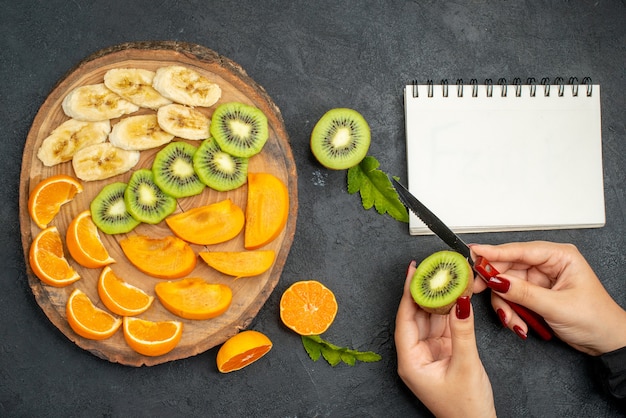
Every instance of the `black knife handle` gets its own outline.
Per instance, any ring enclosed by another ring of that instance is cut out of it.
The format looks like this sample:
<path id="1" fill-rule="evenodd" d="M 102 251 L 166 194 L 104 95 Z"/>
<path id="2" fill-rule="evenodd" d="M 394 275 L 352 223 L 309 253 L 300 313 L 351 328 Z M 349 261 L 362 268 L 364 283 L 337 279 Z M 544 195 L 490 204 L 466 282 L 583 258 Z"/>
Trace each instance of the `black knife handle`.
<path id="1" fill-rule="evenodd" d="M 544 340 L 549 341 L 552 337 L 553 333 L 549 326 L 541 316 L 534 312 L 524 307 L 509 301 L 504 300 L 528 325 L 532 329 Z M 499 271 L 488 262 L 484 257 L 478 256 L 474 263 L 474 269 L 485 282 L 489 281 L 489 279 L 498 275 Z"/>

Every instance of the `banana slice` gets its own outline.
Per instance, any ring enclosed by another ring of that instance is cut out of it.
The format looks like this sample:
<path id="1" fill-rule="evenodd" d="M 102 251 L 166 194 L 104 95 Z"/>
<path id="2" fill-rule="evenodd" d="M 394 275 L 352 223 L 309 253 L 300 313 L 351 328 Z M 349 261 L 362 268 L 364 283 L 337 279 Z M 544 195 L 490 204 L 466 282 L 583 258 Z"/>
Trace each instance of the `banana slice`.
<path id="1" fill-rule="evenodd" d="M 137 111 L 139 107 L 123 98 L 110 90 L 102 83 L 98 84 L 86 85 L 75 88 L 69 92 L 62 102 L 62 108 L 66 115 L 77 120 L 88 121 L 101 121 L 116 118 Z"/>
<path id="2" fill-rule="evenodd" d="M 178 104 L 171 104 L 159 108 L 157 112 L 158 125 L 165 131 L 180 138 L 192 140 L 201 140 L 210 137 L 210 119 L 201 112 L 192 108 Z"/>
<path id="3" fill-rule="evenodd" d="M 72 160 L 72 164 L 77 177 L 84 181 L 90 181 L 106 179 L 126 172 L 132 168 L 139 162 L 140 152 L 124 150 L 115 146 L 108 142 L 92 145 L 81 149 L 76 152 Z"/>
<path id="4" fill-rule="evenodd" d="M 216 103 L 221 96 L 221 89 L 218 84 L 214 83 L 194 70 L 181 66 L 168 66 L 157 69 L 152 85 L 161 95 L 175 102 L 191 106 L 197 106 L 208 107 Z"/>
<path id="5" fill-rule="evenodd" d="M 69 119 L 61 124 L 51 132 L 49 136 L 44 139 L 37 153 L 38 158 L 42 161 L 45 166 L 53 166 L 63 162 L 70 161 L 75 153 L 82 148 L 91 145 L 104 142 L 111 131 L 111 126 L 109 120 L 98 122 L 88 122 Z"/>
<path id="6" fill-rule="evenodd" d="M 159 125 L 156 114 L 148 114 L 144 115 L 129 116 L 122 119 L 114 125 L 109 137 L 109 142 L 115 146 L 127 150 L 144 150 L 158 147 L 170 142 L 174 137 L 174 135 L 163 130 Z"/>
<path id="7" fill-rule="evenodd" d="M 151 86 L 156 73 L 147 69 L 131 68 L 116 68 L 107 71 L 104 76 L 104 82 L 105 86 L 118 95 L 140 107 L 147 108 L 155 110 L 164 105 L 172 103 L 171 101 L 160 94 Z"/>

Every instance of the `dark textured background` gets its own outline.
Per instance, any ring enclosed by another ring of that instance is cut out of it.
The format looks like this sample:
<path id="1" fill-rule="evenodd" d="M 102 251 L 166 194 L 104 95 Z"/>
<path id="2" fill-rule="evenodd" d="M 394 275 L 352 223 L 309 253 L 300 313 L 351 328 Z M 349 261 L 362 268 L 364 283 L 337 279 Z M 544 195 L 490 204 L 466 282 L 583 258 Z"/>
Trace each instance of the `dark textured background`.
<path id="1" fill-rule="evenodd" d="M 602 86 L 602 124 L 607 222 L 602 229 L 466 235 L 466 241 L 492 243 L 538 239 L 576 243 L 618 302 L 626 307 L 626 134 L 624 113 L 626 109 L 626 8 L 623 1 L 367 1 L 238 1 L 152 0 L 134 1 L 0 0 L 0 115 L 3 180 L 0 184 L 0 252 L 3 257 L 0 278 L 0 416 L 384 416 L 429 416 L 397 377 L 393 335 L 395 314 L 407 264 L 445 247 L 436 237 L 409 237 L 406 225 L 362 208 L 358 196 L 347 194 L 345 173 L 322 170 L 309 153 L 308 140 L 313 124 L 329 108 L 343 106 L 358 109 L 371 124 L 373 139 L 370 154 L 378 158 L 384 171 L 404 177 L 406 173 L 402 89 L 409 80 L 472 78 L 589 77 Z M 195 357 L 148 368 L 134 368 L 108 363 L 77 347 L 51 325 L 33 298 L 25 274 L 18 220 L 18 189 L 22 149 L 28 129 L 41 103 L 57 81 L 82 58 L 106 46 L 137 40 L 177 40 L 201 44 L 239 63 L 271 96 L 282 111 L 297 164 L 300 208 L 296 236 L 279 285 L 250 327 L 265 333 L 275 342 L 272 351 L 260 361 L 236 373 L 220 375 L 215 367 L 216 348 Z M 501 417 L 585 416 L 619 417 L 619 411 L 592 378 L 589 359 L 559 342 L 542 342 L 533 336 L 524 342 L 500 326 L 482 294 L 474 299 L 479 349 L 494 388 L 497 408 Z M 307 356 L 298 337 L 281 325 L 278 315 L 278 298 L 291 282 L 306 279 L 320 279 L 334 291 L 340 304 L 337 318 L 325 336 L 334 343 L 380 352 L 382 362 L 332 368 L 322 361 L 314 363 Z M 471 187 L 471 178 L 459 187 Z"/>

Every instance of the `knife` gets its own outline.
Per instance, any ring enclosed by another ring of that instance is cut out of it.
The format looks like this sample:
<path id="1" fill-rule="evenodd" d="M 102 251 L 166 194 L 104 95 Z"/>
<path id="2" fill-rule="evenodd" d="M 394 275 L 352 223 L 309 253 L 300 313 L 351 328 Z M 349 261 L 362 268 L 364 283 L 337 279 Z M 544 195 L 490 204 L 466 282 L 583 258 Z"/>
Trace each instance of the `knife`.
<path id="1" fill-rule="evenodd" d="M 469 246 L 441 220 L 423 204 L 400 183 L 394 178 L 392 178 L 396 190 L 402 203 L 427 225 L 427 227 L 447 244 L 451 248 L 465 257 L 474 271 L 486 282 L 491 278 L 500 274 L 496 268 L 492 265 L 483 256 L 478 256 L 475 261 L 472 259 Z M 504 300 L 528 325 L 532 329 L 544 340 L 550 340 L 553 334 L 552 331 L 543 318 L 536 313 L 520 305 Z"/>

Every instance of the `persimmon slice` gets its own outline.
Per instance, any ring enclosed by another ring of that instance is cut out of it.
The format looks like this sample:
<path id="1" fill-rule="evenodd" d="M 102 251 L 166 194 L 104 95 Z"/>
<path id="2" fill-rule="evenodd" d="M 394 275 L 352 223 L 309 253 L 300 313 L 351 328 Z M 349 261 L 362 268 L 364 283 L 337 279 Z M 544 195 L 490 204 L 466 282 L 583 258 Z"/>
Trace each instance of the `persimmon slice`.
<path id="1" fill-rule="evenodd" d="M 211 267 L 223 273 L 237 278 L 242 277 L 250 277 L 260 275 L 269 269 L 272 265 L 275 259 L 275 252 L 272 250 L 258 250 L 254 251 L 223 251 L 201 252 L 199 254 L 202 259 Z"/>
<path id="2" fill-rule="evenodd" d="M 139 235 L 132 235 L 120 241 L 120 245 L 124 253 L 130 262 L 141 271 L 153 277 L 168 279 L 185 277 L 195 268 L 197 262 L 197 258 L 192 248 L 184 241 L 179 238 L 172 236 L 167 236 L 160 238 L 155 238 Z"/>
<path id="3" fill-rule="evenodd" d="M 246 222 L 244 234 L 244 247 L 249 250 L 259 249 L 277 238 L 286 225 L 289 213 L 289 193 L 285 184 L 275 176 L 269 173 L 248 173 L 248 192 L 246 210 Z"/>
<path id="4" fill-rule="evenodd" d="M 225 242 L 237 236 L 242 230 L 244 226 L 245 218 L 243 210 L 229 199 L 212 204 L 194 208 L 186 212 L 171 216 L 165 219 L 167 224 L 176 236 L 188 242 L 201 245 L 210 245 Z"/>
<path id="5" fill-rule="evenodd" d="M 232 300 L 232 290 L 228 285 L 210 283 L 201 278 L 187 278 L 182 280 L 162 282 L 158 283 L 155 287 L 155 292 L 162 305 L 173 314 L 186 319 L 204 320 L 216 317 L 226 312 L 230 305 Z"/>

